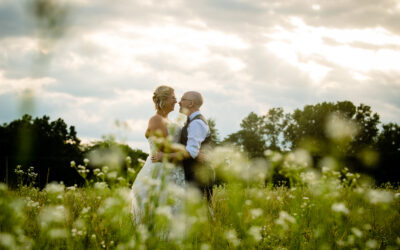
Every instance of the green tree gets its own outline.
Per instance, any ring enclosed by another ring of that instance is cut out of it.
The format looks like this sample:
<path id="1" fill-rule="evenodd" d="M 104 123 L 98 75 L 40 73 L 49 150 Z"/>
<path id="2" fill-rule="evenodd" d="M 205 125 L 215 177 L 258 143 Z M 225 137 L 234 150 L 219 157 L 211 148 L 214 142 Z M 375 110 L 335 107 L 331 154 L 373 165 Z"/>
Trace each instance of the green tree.
<path id="1" fill-rule="evenodd" d="M 285 139 L 292 149 L 299 147 L 304 147 L 306 143 L 309 149 L 325 151 L 326 142 L 329 140 L 325 132 L 326 124 L 330 115 L 334 113 L 340 113 L 346 118 L 350 119 L 355 114 L 356 108 L 351 102 L 344 101 L 346 102 L 330 103 L 325 102 L 314 105 L 306 105 L 303 110 L 297 109 L 289 116 L 287 122 L 288 124 L 284 133 Z"/>
<path id="2" fill-rule="evenodd" d="M 26 169 L 32 165 L 38 174 L 38 183 L 41 187 L 52 180 L 63 181 L 67 184 L 73 184 L 82 182 L 80 177 L 69 167 L 72 160 L 78 162 L 82 161 L 82 154 L 80 150 L 80 141 L 77 137 L 75 129 L 73 126 L 68 127 L 61 118 L 51 122 L 48 116 L 33 119 L 30 115 L 24 115 L 21 119 L 13 121 L 8 124 L 1 125 L 1 137 L 0 146 L 2 162 L 1 163 L 3 169 L 7 168 L 10 184 L 15 184 L 16 177 L 13 174 L 13 170 L 17 165 L 21 165 Z M 5 170 L 2 174 L 1 179 L 5 180 Z"/>
<path id="3" fill-rule="evenodd" d="M 281 151 L 285 144 L 283 133 L 285 128 L 287 125 L 287 115 L 284 114 L 283 108 L 271 108 L 268 112 L 264 117 L 262 134 L 263 133 L 268 145 L 267 144 L 267 148 L 273 150 L 277 151 Z"/>
<path id="4" fill-rule="evenodd" d="M 375 175 L 377 178 L 378 182 L 384 182 L 388 181 L 399 184 L 400 180 L 400 170 L 399 166 L 400 158 L 400 125 L 393 123 L 389 123 L 382 126 L 382 130 L 379 134 L 376 145 L 378 150 L 380 154 L 379 161 L 379 166 L 375 170 Z"/>
<path id="5" fill-rule="evenodd" d="M 266 149 L 266 141 L 264 137 L 264 117 L 251 112 L 247 117 L 243 119 L 240 125 L 241 129 L 237 132 L 229 135 L 225 138 L 224 143 L 231 143 L 234 145 L 239 146 L 243 150 L 247 152 L 251 158 L 259 157 L 263 157 L 264 153 Z"/>
<path id="6" fill-rule="evenodd" d="M 380 122 L 379 120 L 379 116 L 377 113 L 373 113 L 370 107 L 361 103 L 356 109 L 356 113 L 352 118 L 356 123 L 358 127 L 358 131 L 357 135 L 353 141 L 352 146 L 353 152 L 359 151 L 366 147 L 374 145 L 377 141 L 378 131 L 378 126 Z"/>
<path id="7" fill-rule="evenodd" d="M 216 123 L 214 119 L 211 118 L 207 120 L 208 125 L 210 129 L 211 138 L 211 142 L 213 146 L 219 145 L 221 143 L 220 138 L 219 132 L 216 127 Z"/>
<path id="8" fill-rule="evenodd" d="M 331 139 L 327 130 L 328 123 L 333 114 L 339 115 L 342 119 L 354 125 L 357 131 L 353 136 L 350 143 L 344 152 L 347 154 L 355 154 L 364 148 L 375 143 L 378 132 L 379 115 L 372 112 L 369 106 L 361 104 L 357 107 L 352 103 L 348 101 L 332 103 L 323 102 L 315 105 L 306 105 L 303 110 L 297 109 L 288 117 L 288 125 L 285 130 L 285 138 L 290 145 L 292 149 L 305 146 L 313 151 L 317 151 L 323 154 L 330 150 Z M 345 129 L 342 127 L 337 127 L 336 130 Z"/>

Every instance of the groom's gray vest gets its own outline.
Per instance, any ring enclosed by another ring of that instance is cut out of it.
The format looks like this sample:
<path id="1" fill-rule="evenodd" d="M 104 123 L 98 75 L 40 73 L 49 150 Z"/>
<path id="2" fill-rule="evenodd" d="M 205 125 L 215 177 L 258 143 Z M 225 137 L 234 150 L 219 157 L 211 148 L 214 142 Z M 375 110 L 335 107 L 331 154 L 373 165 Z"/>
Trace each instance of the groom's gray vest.
<path id="1" fill-rule="evenodd" d="M 199 186 L 199 187 L 204 186 L 196 177 L 196 171 L 200 169 L 201 167 L 201 163 L 200 163 L 196 160 L 197 158 L 193 159 L 190 155 L 188 159 L 183 160 L 183 164 L 185 176 L 185 179 L 190 182 L 193 182 Z M 203 121 L 208 127 L 208 124 L 205 118 L 205 117 L 200 114 L 196 116 L 191 120 L 186 123 L 181 132 L 180 143 L 186 146 L 187 145 L 188 137 L 188 127 L 190 123 L 197 119 L 199 119 Z M 211 142 L 211 137 L 212 136 L 208 135 L 205 139 L 201 144 L 201 148 L 202 148 Z"/>

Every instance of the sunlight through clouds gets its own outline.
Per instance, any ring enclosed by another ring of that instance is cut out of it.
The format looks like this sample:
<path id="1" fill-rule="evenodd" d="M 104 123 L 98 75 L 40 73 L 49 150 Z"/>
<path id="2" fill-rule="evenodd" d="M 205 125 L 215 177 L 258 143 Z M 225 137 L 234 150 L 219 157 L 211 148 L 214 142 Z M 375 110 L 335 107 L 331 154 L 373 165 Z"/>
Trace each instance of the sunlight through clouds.
<path id="1" fill-rule="evenodd" d="M 392 70 L 399 71 L 400 59 L 400 51 L 383 48 L 370 48 L 372 49 L 354 47 L 352 43 L 361 42 L 367 45 L 385 46 L 390 45 L 400 46 L 400 36 L 396 36 L 381 28 L 360 30 L 343 30 L 313 27 L 306 24 L 300 19 L 296 18 L 291 18 L 291 23 L 296 27 L 295 31 L 289 31 L 277 26 L 274 33 L 266 35 L 272 40 L 266 44 L 268 49 L 279 57 L 296 66 L 303 71 L 308 73 L 315 82 L 321 81 L 330 70 L 330 66 L 329 62 L 351 70 L 367 72 L 371 70 Z M 324 39 L 329 38 L 337 42 L 336 45 L 327 44 Z M 360 79 L 362 74 L 358 73 L 355 79 Z M 365 75 L 362 79 L 368 79 Z"/>
<path id="2" fill-rule="evenodd" d="M 4 71 L 0 71 L 0 96 L 1 94 L 10 93 L 16 93 L 20 94 L 25 91 L 28 90 L 34 90 L 34 93 L 37 94 L 41 92 L 45 86 L 52 84 L 56 82 L 56 80 L 48 77 L 42 78 L 38 78 L 34 79 L 29 77 L 20 79 L 11 79 L 4 76 Z"/>
<path id="3" fill-rule="evenodd" d="M 128 26 L 124 24 L 116 23 L 111 26 L 115 26 L 113 30 L 95 32 L 86 36 L 88 40 L 103 47 L 105 50 L 111 53 L 113 60 L 118 61 L 118 65 L 105 64 L 104 69 L 121 70 L 128 71 L 132 70 L 140 74 L 149 73 L 151 71 L 134 58 L 143 55 L 149 56 L 160 53 L 164 55 L 169 55 L 174 59 L 175 63 L 179 63 L 182 67 L 190 69 L 207 62 L 212 55 L 209 50 L 209 47 L 219 47 L 242 50 L 249 46 L 238 37 L 210 30 L 199 30 L 176 26 L 157 26 L 144 28 L 138 27 Z M 223 58 L 233 71 L 243 69 L 244 65 L 238 58 Z"/>

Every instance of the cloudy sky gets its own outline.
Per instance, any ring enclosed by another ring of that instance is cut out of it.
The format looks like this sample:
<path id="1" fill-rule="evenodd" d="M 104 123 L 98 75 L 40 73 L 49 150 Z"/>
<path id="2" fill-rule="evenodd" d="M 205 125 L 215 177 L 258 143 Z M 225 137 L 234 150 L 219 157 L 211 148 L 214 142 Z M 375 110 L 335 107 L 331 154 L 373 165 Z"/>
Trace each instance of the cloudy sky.
<path id="1" fill-rule="evenodd" d="M 400 2 L 396 0 L 355 0 L 319 1 L 289 0 L 281 1 L 247 0 L 120 0 L 53 0 L 68 11 L 59 34 L 35 17 L 28 0 L 0 0 L 0 123 L 10 122 L 28 111 L 36 116 L 49 115 L 52 119 L 63 118 L 67 124 L 76 126 L 79 137 L 85 141 L 100 139 L 102 135 L 113 134 L 120 140 L 147 151 L 146 141 L 143 134 L 149 117 L 153 114 L 152 93 L 159 84 L 166 84 L 175 88 L 178 98 L 187 90 L 199 90 L 206 100 L 202 110 L 206 117 L 214 118 L 222 137 L 238 130 L 241 120 L 252 111 L 263 115 L 271 107 L 282 107 L 288 112 L 305 105 L 328 101 L 350 100 L 357 105 L 364 103 L 381 115 L 381 122 L 400 122 Z M 24 103 L 26 93 L 32 93 L 33 99 Z M 54 8 L 50 16 L 59 16 L 58 8 Z M 116 120 L 125 125 L 117 127 Z M 177 118 L 177 112 L 170 117 Z"/>

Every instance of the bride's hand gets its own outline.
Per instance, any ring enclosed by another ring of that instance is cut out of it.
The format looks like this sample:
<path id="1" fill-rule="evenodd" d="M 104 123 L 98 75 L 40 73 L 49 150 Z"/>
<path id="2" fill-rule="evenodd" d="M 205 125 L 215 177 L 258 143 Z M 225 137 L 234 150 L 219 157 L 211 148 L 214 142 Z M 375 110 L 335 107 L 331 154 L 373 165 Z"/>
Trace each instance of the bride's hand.
<path id="1" fill-rule="evenodd" d="M 163 153 L 159 151 L 156 153 L 156 154 L 151 156 L 152 163 L 153 162 L 161 162 L 161 161 L 163 157 Z"/>

